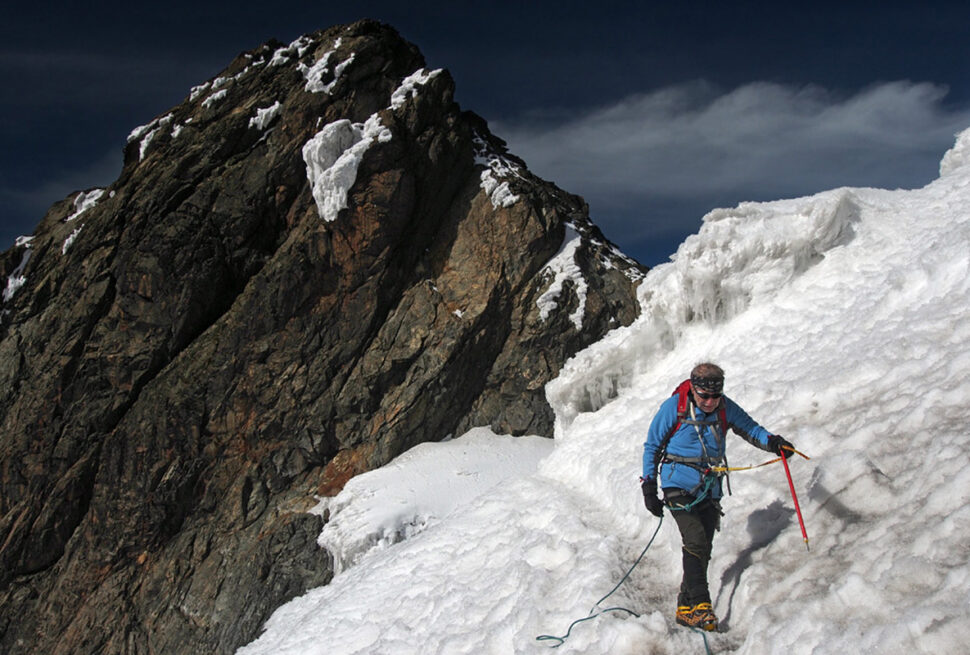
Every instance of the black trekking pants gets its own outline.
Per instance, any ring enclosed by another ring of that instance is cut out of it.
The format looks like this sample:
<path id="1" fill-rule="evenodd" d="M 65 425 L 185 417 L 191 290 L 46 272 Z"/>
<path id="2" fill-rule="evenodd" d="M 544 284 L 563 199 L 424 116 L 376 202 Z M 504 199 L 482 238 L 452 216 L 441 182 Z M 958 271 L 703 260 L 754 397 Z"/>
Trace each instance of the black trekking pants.
<path id="1" fill-rule="evenodd" d="M 683 576 L 677 605 L 693 606 L 705 602 L 710 603 L 711 599 L 708 584 L 707 571 L 711 553 L 714 533 L 718 528 L 721 514 L 718 502 L 707 499 L 688 510 L 676 509 L 688 504 L 693 498 L 689 496 L 677 498 L 668 498 L 668 505 L 681 533 L 682 540 Z"/>

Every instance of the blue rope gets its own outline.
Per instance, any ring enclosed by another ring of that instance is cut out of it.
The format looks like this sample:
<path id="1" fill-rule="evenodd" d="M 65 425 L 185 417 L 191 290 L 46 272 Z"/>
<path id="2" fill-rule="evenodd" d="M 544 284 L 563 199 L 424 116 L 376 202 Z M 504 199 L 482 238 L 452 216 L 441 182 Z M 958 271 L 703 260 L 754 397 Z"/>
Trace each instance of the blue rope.
<path id="1" fill-rule="evenodd" d="M 693 627 L 688 626 L 690 630 L 697 632 L 702 636 L 704 643 L 706 655 L 713 655 L 709 645 L 707 636 L 708 634 L 707 632 L 701 629 Z"/>
<path id="2" fill-rule="evenodd" d="M 600 604 L 612 595 L 625 582 L 632 572 L 640 562 L 654 541 L 660 530 L 663 520 L 663 516 L 661 516 L 656 529 L 652 536 L 634 563 L 610 592 L 597 601 L 591 609 L 588 616 L 574 621 L 570 624 L 565 635 L 559 637 L 551 635 L 541 635 L 536 637 L 536 641 L 553 641 L 557 642 L 550 648 L 557 648 L 562 645 L 570 635 L 573 627 L 581 623 L 595 618 L 607 612 L 611 612 L 616 611 L 625 612 L 637 618 L 641 616 L 632 610 L 622 607 L 613 607 L 601 609 L 598 613 L 596 610 Z"/>
<path id="3" fill-rule="evenodd" d="M 599 605 L 619 589 L 640 562 L 654 541 L 659 532 L 663 522 L 663 515 L 661 515 L 654 533 L 634 563 L 617 584 L 591 608 L 588 616 L 573 621 L 569 626 L 565 635 L 559 637 L 551 635 L 541 635 L 536 637 L 536 641 L 557 641 L 551 648 L 557 648 L 565 643 L 566 639 L 570 636 L 572 630 L 576 625 L 593 619 L 605 613 L 614 611 L 625 612 L 638 619 L 640 615 L 632 610 L 622 607 L 609 607 L 596 612 Z M 713 485 L 714 477 L 708 476 L 704 487 L 694 500 L 689 504 L 681 506 L 667 506 L 672 511 L 688 511 L 707 498 L 709 492 Z M 712 655 L 707 636 L 707 632 L 698 628 L 688 626 L 690 630 L 698 633 L 703 637 L 706 654 Z"/>
<path id="4" fill-rule="evenodd" d="M 704 484 L 700 491 L 692 501 L 686 505 L 675 505 L 667 504 L 668 509 L 671 511 L 689 511 L 707 498 L 711 490 L 716 479 L 714 476 L 706 476 Z"/>

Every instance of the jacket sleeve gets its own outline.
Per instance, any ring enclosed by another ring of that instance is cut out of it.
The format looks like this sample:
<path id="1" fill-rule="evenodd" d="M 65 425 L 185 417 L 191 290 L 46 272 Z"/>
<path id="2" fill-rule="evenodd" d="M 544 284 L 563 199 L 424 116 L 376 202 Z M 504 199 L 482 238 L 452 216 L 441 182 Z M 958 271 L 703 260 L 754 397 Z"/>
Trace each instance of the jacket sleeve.
<path id="1" fill-rule="evenodd" d="M 753 445 L 764 450 L 768 451 L 768 437 L 770 434 L 766 429 L 757 423 L 738 405 L 729 399 L 725 397 L 726 407 L 726 417 L 729 427 L 735 431 L 741 437 Z"/>
<path id="2" fill-rule="evenodd" d="M 674 396 L 665 401 L 655 415 L 649 428 L 647 438 L 644 444 L 643 459 L 643 479 L 657 479 L 657 468 L 655 460 L 662 443 L 663 438 L 676 422 L 677 408 L 677 398 Z"/>

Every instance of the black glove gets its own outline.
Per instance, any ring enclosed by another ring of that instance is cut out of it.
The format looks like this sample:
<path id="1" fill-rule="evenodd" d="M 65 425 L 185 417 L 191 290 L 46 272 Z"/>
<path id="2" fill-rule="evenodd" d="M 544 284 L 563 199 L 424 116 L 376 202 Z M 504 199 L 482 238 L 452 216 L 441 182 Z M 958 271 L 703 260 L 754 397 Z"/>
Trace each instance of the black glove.
<path id="1" fill-rule="evenodd" d="M 788 457 L 793 453 L 795 449 L 791 443 L 779 435 L 769 435 L 768 440 L 768 450 L 777 455 L 781 455 L 783 448 L 785 451 L 785 456 Z"/>
<path id="2" fill-rule="evenodd" d="M 641 488 L 643 493 L 645 507 L 653 514 L 658 517 L 662 517 L 663 509 L 663 505 L 657 493 L 656 479 L 646 478 L 642 480 Z"/>

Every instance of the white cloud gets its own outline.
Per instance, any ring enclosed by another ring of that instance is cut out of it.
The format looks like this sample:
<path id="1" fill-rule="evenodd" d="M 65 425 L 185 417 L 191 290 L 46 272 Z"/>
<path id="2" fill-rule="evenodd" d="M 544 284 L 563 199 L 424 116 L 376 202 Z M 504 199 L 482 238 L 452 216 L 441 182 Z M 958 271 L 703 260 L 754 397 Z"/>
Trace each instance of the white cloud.
<path id="1" fill-rule="evenodd" d="M 970 125 L 970 109 L 945 107 L 946 88 L 928 83 L 894 82 L 875 85 L 844 97 L 816 86 L 796 87 L 764 82 L 747 84 L 725 93 L 700 81 L 631 96 L 604 107 L 549 124 L 531 120 L 493 125 L 493 131 L 508 141 L 511 150 L 527 161 L 531 170 L 600 207 L 628 207 L 650 198 L 667 201 L 728 195 L 742 200 L 801 195 L 843 185 L 905 187 L 921 186 L 934 178 L 940 157 L 953 143 L 954 134 Z"/>

